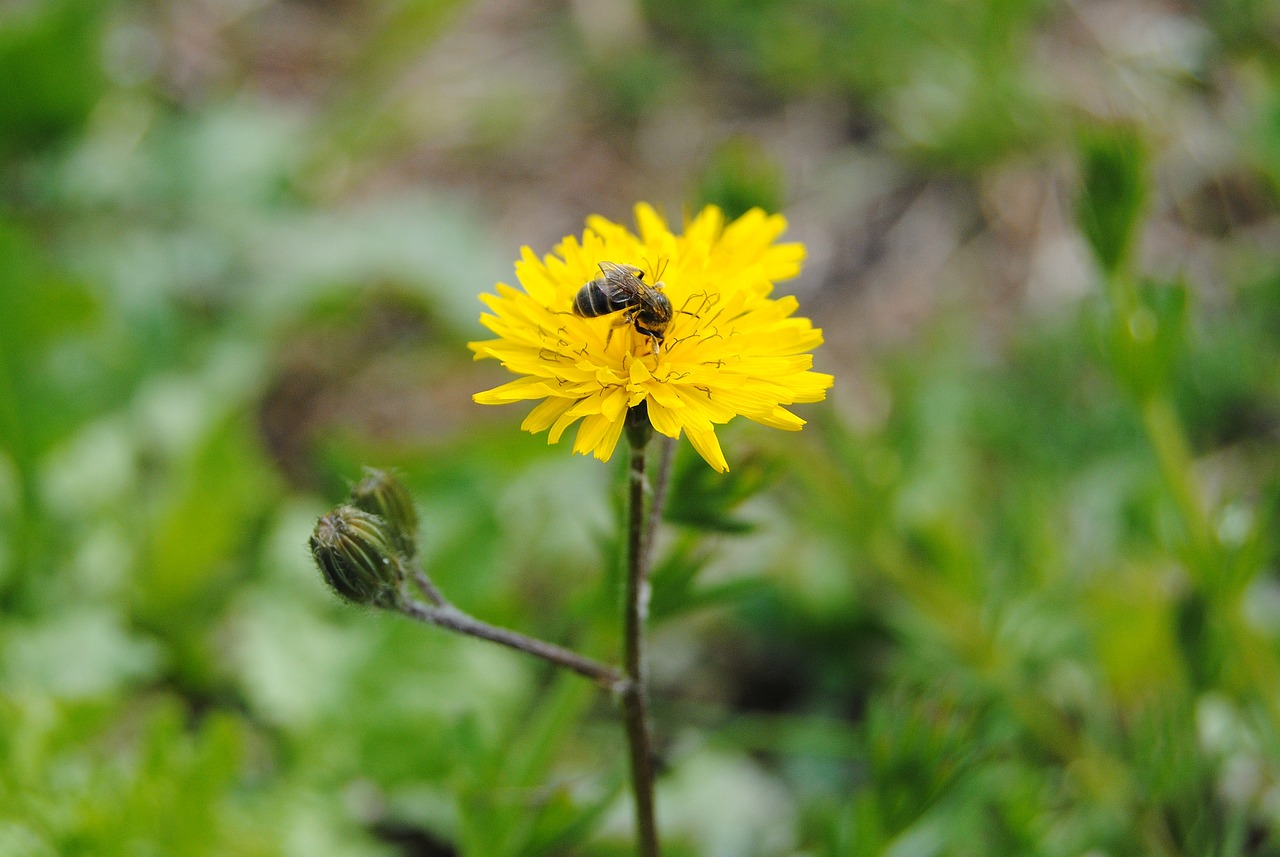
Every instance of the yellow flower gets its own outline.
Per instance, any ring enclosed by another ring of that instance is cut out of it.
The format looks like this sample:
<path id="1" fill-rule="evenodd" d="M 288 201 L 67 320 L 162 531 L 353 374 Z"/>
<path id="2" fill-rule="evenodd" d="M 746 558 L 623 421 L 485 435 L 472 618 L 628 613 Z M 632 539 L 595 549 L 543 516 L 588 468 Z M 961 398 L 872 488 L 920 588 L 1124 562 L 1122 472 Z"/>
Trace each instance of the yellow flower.
<path id="1" fill-rule="evenodd" d="M 729 469 L 713 428 L 740 415 L 768 426 L 797 431 L 806 422 L 783 406 L 822 400 L 833 381 L 830 375 L 811 371 L 813 350 L 823 339 L 808 319 L 792 316 L 799 307 L 794 297 L 770 298 L 774 282 L 797 275 L 804 256 L 804 245 L 773 243 L 785 228 L 785 218 L 755 209 L 727 225 L 719 208 L 705 207 L 677 237 L 652 207 L 642 203 L 635 208 L 638 235 L 597 215 L 589 218 L 581 241 L 570 235 L 541 261 L 526 246 L 514 268 L 523 290 L 501 283 L 481 298 L 490 311 L 480 321 L 499 338 L 469 343 L 476 359 L 495 358 L 520 378 L 473 396 L 482 405 L 542 399 L 521 425 L 533 433 L 549 429 L 549 443 L 556 443 L 566 428 L 581 419 L 573 451 L 609 460 L 622 432 L 627 409 L 644 403 L 655 431 L 676 439 L 683 431 L 703 458 L 720 473 Z M 574 298 L 584 284 L 601 275 L 600 262 L 634 265 L 646 273 L 644 283 L 652 284 L 660 274 L 674 312 L 660 346 L 630 324 L 615 326 L 624 313 L 586 319 L 573 313 Z"/>

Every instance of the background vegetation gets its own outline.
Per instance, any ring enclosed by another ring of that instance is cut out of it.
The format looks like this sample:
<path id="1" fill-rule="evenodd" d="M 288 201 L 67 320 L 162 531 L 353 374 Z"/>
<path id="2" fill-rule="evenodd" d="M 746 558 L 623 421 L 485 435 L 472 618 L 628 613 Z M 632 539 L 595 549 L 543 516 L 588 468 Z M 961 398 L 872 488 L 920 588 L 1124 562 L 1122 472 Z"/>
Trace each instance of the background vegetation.
<path id="1" fill-rule="evenodd" d="M 654 591 L 655 719 L 663 760 L 659 815 L 671 855 L 1280 855 L 1280 336 L 1280 10 L 1268 1 L 1015 0 L 600 0 L 382 0 L 49 0 L 0 6 L 0 855 L 627 855 L 624 750 L 614 710 L 586 683 L 489 645 L 337 604 L 309 563 L 306 534 L 364 463 L 397 466 L 420 499 L 428 570 L 457 603 L 481 617 L 615 658 L 620 461 L 605 466 L 518 432 L 519 412 L 470 403 L 502 370 L 467 360 L 482 293 L 509 273 L 520 244 L 544 251 L 594 211 L 620 220 L 643 198 L 674 216 L 701 202 L 784 209 L 811 259 L 792 289 L 828 338 L 816 361 L 838 384 L 799 436 L 731 425 L 725 478 L 682 449 Z"/>

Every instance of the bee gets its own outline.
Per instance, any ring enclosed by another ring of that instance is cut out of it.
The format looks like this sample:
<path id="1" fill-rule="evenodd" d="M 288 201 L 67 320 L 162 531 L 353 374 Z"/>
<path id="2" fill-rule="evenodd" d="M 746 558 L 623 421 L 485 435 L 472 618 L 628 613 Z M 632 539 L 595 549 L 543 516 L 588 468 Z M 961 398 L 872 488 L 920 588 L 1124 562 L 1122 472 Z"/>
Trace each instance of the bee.
<path id="1" fill-rule="evenodd" d="M 614 328 L 629 324 L 638 332 L 652 339 L 654 356 L 659 354 L 664 335 L 673 315 L 673 307 L 662 290 L 664 284 L 660 281 L 650 285 L 644 282 L 645 273 L 635 266 L 603 261 L 599 263 L 601 274 L 584 285 L 574 298 L 573 312 L 580 317 L 591 318 L 623 312 L 622 316 L 611 326 L 606 346 L 611 338 Z"/>

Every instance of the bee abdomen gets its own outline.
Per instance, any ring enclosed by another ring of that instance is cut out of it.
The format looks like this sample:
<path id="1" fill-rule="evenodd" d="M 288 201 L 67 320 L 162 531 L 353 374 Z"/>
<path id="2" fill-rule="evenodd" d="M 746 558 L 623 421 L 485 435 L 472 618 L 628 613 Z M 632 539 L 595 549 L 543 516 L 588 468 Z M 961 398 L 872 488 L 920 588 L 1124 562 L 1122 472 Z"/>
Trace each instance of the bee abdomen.
<path id="1" fill-rule="evenodd" d="M 602 288 L 593 280 L 582 287 L 574 298 L 573 311 L 579 316 L 591 318 L 609 314 L 617 311 L 620 307 L 613 305 Z"/>

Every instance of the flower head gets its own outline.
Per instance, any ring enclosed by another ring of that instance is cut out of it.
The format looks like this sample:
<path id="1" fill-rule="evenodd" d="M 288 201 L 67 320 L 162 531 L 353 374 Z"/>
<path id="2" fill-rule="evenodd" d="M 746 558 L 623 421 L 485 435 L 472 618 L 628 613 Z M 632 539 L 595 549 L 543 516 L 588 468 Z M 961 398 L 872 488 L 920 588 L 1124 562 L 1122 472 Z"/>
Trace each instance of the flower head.
<path id="1" fill-rule="evenodd" d="M 781 429 L 798 430 L 805 423 L 785 406 L 822 400 L 833 381 L 830 375 L 812 371 L 812 350 L 822 342 L 821 331 L 795 313 L 799 306 L 793 297 L 771 298 L 774 282 L 797 275 L 804 256 L 803 244 L 775 244 L 785 227 L 785 218 L 755 209 L 727 225 L 719 208 L 705 207 L 677 236 L 651 207 L 642 203 L 635 208 L 638 235 L 597 215 L 589 218 L 582 238 L 568 237 L 541 260 L 526 246 L 514 270 L 523 290 L 502 283 L 481 298 L 490 311 L 480 321 L 499 338 L 469 343 L 477 359 L 493 358 L 521 377 L 473 397 L 482 405 L 541 399 L 521 424 L 529 432 L 547 431 L 554 444 L 568 427 L 580 420 L 573 451 L 608 460 L 617 445 L 628 409 L 644 403 L 655 431 L 676 439 L 683 432 L 706 461 L 719 472 L 729 470 L 713 428 L 738 416 Z M 657 332 L 626 293 L 616 293 L 603 275 L 631 265 L 645 289 L 660 288 L 671 308 L 670 320 Z M 595 279 L 619 309 L 600 317 L 585 317 L 574 311 L 576 295 Z"/>
<path id="2" fill-rule="evenodd" d="M 404 578 L 403 568 L 395 546 L 397 537 L 383 518 L 344 504 L 318 520 L 309 543 L 314 558 L 325 580 L 338 595 L 353 603 L 387 607 L 396 603 L 398 587 Z"/>
<path id="3" fill-rule="evenodd" d="M 388 526 L 396 548 L 406 558 L 412 559 L 417 553 L 418 516 L 412 497 L 402 483 L 389 471 L 368 467 L 362 470 L 362 479 L 352 486 L 349 498 L 350 505 L 364 512 L 380 517 Z"/>

